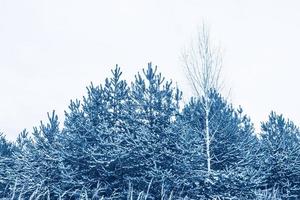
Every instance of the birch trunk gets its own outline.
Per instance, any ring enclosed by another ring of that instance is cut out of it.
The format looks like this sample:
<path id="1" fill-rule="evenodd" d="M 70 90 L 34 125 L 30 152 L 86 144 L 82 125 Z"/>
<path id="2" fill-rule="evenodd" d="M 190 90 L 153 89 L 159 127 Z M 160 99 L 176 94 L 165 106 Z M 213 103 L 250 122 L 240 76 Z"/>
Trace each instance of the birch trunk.
<path id="1" fill-rule="evenodd" d="M 209 109 L 206 108 L 205 111 L 205 137 L 206 147 L 207 163 L 207 172 L 209 176 L 211 173 L 211 163 L 210 146 L 210 139 L 211 141 L 210 137 L 209 122 Z"/>

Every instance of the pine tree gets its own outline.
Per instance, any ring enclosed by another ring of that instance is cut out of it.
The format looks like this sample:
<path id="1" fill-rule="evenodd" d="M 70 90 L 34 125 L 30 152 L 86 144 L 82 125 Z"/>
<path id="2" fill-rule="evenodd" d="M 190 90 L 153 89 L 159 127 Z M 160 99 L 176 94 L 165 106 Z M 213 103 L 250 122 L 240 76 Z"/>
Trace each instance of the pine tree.
<path id="1" fill-rule="evenodd" d="M 132 115 L 134 119 L 132 124 L 139 127 L 136 132 L 138 140 L 142 140 L 143 145 L 137 158 L 142 158 L 139 163 L 144 163 L 144 188 L 151 179 L 152 187 L 152 195 L 156 198 L 161 198 L 161 187 L 164 186 L 164 189 L 176 189 L 177 185 L 176 184 L 180 185 L 179 175 L 182 171 L 179 164 L 179 151 L 178 146 L 180 135 L 174 131 L 173 126 L 179 113 L 179 103 L 181 99 L 182 93 L 179 89 L 173 86 L 172 81 L 166 81 L 162 74 L 157 72 L 157 66 L 153 67 L 151 63 L 149 63 L 147 68 L 143 70 L 142 74 L 138 73 L 135 77 L 135 81 L 131 84 L 131 106 L 133 111 Z"/>
<path id="2" fill-rule="evenodd" d="M 280 191 L 283 199 L 299 199 L 300 185 L 299 173 L 300 171 L 300 153 L 299 136 L 300 132 L 298 127 L 296 127 L 292 121 L 284 119 L 283 115 L 278 115 L 272 111 L 267 122 L 262 123 L 261 144 L 261 150 L 263 153 L 261 160 L 262 169 L 261 173 L 264 178 L 264 187 L 270 189 L 274 188 Z"/>
<path id="3" fill-rule="evenodd" d="M 53 110 L 51 116 L 48 112 L 48 123 L 44 124 L 42 121 L 39 127 L 34 127 L 33 135 L 32 139 L 28 138 L 28 134 L 25 129 L 19 136 L 17 140 L 17 146 L 19 149 L 15 156 L 18 161 L 15 169 L 17 173 L 16 186 L 19 192 L 22 190 L 18 195 L 23 198 L 28 198 L 34 194 L 35 192 L 45 197 L 48 196 L 51 198 L 58 198 L 63 192 L 63 187 L 60 185 L 63 179 L 63 172 L 65 169 L 62 164 L 62 159 L 61 155 L 63 151 L 61 144 L 61 133 L 59 129 L 59 124 L 58 117 Z"/>
<path id="4" fill-rule="evenodd" d="M 4 197 L 8 194 L 10 193 L 10 187 L 12 175 L 13 167 L 15 164 L 13 157 L 13 154 L 15 150 L 15 148 L 14 144 L 8 141 L 3 133 L 0 133 L 0 197 Z"/>
<path id="5" fill-rule="evenodd" d="M 101 186 L 103 195 L 108 196 L 117 191 L 120 193 L 125 187 L 125 183 L 128 173 L 134 173 L 133 170 L 124 168 L 128 165 L 126 161 L 130 159 L 130 145 L 135 143 L 130 141 L 133 137 L 129 130 L 131 127 L 130 123 L 129 96 L 129 89 L 125 81 L 121 79 L 122 73 L 118 65 L 112 72 L 112 78 L 106 79 L 104 84 L 96 87 L 92 84 L 88 88 L 88 93 L 81 104 L 80 100 L 72 101 L 69 107 L 69 112 L 66 112 L 65 127 L 64 131 L 65 143 L 67 152 L 65 156 L 66 165 L 73 169 L 68 184 L 77 189 L 84 187 L 88 190 L 96 189 Z"/>
<path id="6" fill-rule="evenodd" d="M 165 78 L 160 74 L 162 73 L 157 73 L 157 66 L 153 67 L 150 62 L 147 69 L 143 69 L 143 76 L 139 73 L 135 76 L 135 80 L 132 84 L 131 91 L 131 97 L 133 104 L 135 122 L 150 129 L 154 133 L 159 134 L 163 130 L 170 125 L 172 121 L 179 112 L 179 103 L 181 99 L 182 93 L 177 89 L 173 88 L 172 81 L 165 81 Z"/>
<path id="7" fill-rule="evenodd" d="M 222 198 L 230 198 L 233 196 L 240 196 L 253 195 L 254 184 L 254 180 L 257 175 L 254 167 L 255 161 L 255 153 L 257 150 L 257 140 L 254 134 L 253 126 L 248 117 L 244 115 L 241 108 L 236 109 L 221 97 L 216 91 L 212 90 L 209 95 L 210 112 L 208 117 L 210 126 L 210 137 L 211 172 L 210 176 L 206 176 L 204 172 L 207 168 L 206 155 L 206 135 L 205 126 L 206 120 L 205 101 L 208 99 L 192 99 L 188 105 L 184 108 L 181 120 L 191 128 L 188 128 L 190 137 L 198 140 L 192 140 L 197 148 L 199 152 L 196 159 L 200 163 L 192 163 L 191 167 L 196 173 L 201 174 L 202 178 L 197 178 L 191 181 L 205 187 L 199 187 L 199 192 L 205 194 L 207 198 L 212 198 L 212 194 L 216 195 L 219 193 Z M 249 194 L 243 192 L 243 190 L 248 190 Z M 249 181 L 251 177 L 253 181 Z M 245 174 L 241 175 L 242 171 Z"/>

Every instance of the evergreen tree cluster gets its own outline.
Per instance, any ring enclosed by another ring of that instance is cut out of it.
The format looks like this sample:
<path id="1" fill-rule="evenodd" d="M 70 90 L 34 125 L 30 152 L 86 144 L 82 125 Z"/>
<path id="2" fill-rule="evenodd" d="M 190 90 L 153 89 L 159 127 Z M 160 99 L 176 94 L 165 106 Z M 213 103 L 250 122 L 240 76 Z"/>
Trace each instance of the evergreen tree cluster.
<path id="1" fill-rule="evenodd" d="M 204 98 L 191 98 L 188 103 L 182 104 L 182 93 L 171 81 L 167 81 L 151 63 L 142 72 L 137 74 L 134 81 L 129 85 L 122 77 L 121 69 L 117 66 L 113 69 L 111 77 L 106 79 L 104 83 L 98 86 L 92 84 L 87 87 L 87 93 L 82 100 L 72 100 L 65 114 L 65 119 L 61 129 L 56 112 L 48 113 L 48 123 L 41 122 L 30 134 L 25 130 L 21 132 L 15 142 L 6 141 L 4 134 L 0 134 L 0 197 L 11 199 L 160 199 L 289 199 L 300 199 L 300 130 L 292 122 L 273 112 L 269 115 L 269 120 L 262 123 L 261 133 L 255 133 L 252 123 L 241 107 L 235 108 L 215 90 L 211 90 L 208 99 L 211 108 L 209 113 L 210 131 L 212 135 L 210 152 L 212 173 L 207 173 L 206 148 L 204 136 L 205 122 Z"/>

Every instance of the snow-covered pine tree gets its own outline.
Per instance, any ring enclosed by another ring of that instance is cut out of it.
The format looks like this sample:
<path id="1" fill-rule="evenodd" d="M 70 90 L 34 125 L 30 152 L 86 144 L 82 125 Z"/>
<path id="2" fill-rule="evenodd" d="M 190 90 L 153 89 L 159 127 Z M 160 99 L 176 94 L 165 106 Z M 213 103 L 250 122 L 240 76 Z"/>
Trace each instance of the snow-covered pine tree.
<path id="1" fill-rule="evenodd" d="M 279 191 L 283 199 L 299 199 L 300 187 L 300 143 L 299 145 L 300 133 L 299 128 L 295 126 L 293 122 L 289 120 L 287 120 L 281 115 L 276 114 L 275 112 L 271 112 L 268 121 L 261 124 L 262 133 L 260 134 L 261 138 L 261 167 L 262 165 L 261 173 L 264 183 L 260 185 L 262 189 L 275 189 Z"/>
<path id="2" fill-rule="evenodd" d="M 128 118 L 129 114 L 128 115 L 129 110 L 128 106 L 129 96 L 128 98 L 129 92 L 129 88 L 125 80 L 122 80 L 121 77 L 122 73 L 120 67 L 116 65 L 115 69 L 110 71 L 112 72 L 112 78 L 105 78 L 105 85 L 94 86 L 92 83 L 87 89 L 87 93 L 88 91 L 87 97 L 84 97 L 83 102 L 82 109 L 91 121 L 93 123 L 97 125 L 102 121 L 105 121 L 111 127 L 118 126 L 119 128 L 121 124 L 125 123 Z"/>
<path id="3" fill-rule="evenodd" d="M 242 165 L 249 162 L 245 158 L 245 154 L 249 153 L 248 151 L 244 152 L 247 147 L 251 146 L 256 139 L 254 133 L 253 125 L 248 117 L 242 113 L 243 111 L 240 106 L 237 110 L 224 99 L 215 90 L 211 90 L 209 97 L 209 102 L 211 106 L 211 111 L 209 117 L 211 125 L 211 154 L 214 159 L 211 160 L 212 170 L 222 170 L 232 166 Z M 188 124 L 193 127 L 194 134 L 201 138 L 202 148 L 206 148 L 204 136 L 205 130 L 205 119 L 204 115 L 205 110 L 202 99 L 194 99 L 194 97 L 184 109 L 182 115 L 182 119 Z M 242 147 L 235 144 L 243 144 Z M 198 130 L 201 134 L 196 134 Z"/>
<path id="4" fill-rule="evenodd" d="M 173 87 L 172 81 L 165 81 L 165 76 L 164 78 L 161 74 L 157 72 L 157 66 L 153 67 L 151 63 L 148 63 L 148 67 L 144 69 L 142 75 L 139 73 L 135 76 L 135 80 L 132 84 L 131 89 L 131 100 L 133 101 L 132 105 L 134 110 L 134 117 L 136 123 L 146 127 L 152 132 L 156 134 L 162 134 L 163 130 L 170 125 L 175 118 L 179 111 L 179 103 L 181 99 L 182 92 L 177 89 Z"/>
<path id="5" fill-rule="evenodd" d="M 104 85 L 96 86 L 92 84 L 88 87 L 88 94 L 83 100 L 82 105 L 79 100 L 71 101 L 68 112 L 66 112 L 65 126 L 64 131 L 65 143 L 67 152 L 65 156 L 66 163 L 73 171 L 68 184 L 79 190 L 85 187 L 92 196 L 93 190 L 101 189 L 102 195 L 109 196 L 116 191 L 121 196 L 123 195 L 122 191 L 127 189 L 128 183 L 126 177 L 132 176 L 129 173 L 136 173 L 138 165 L 135 170 L 132 169 L 133 163 L 128 162 L 132 157 L 131 153 L 132 145 L 134 145 L 133 136 L 130 131 L 131 129 L 129 99 L 129 89 L 125 81 L 121 79 L 122 73 L 118 65 L 112 72 L 112 77 L 106 79 Z"/>
<path id="6" fill-rule="evenodd" d="M 145 138 L 143 142 L 143 146 L 140 151 L 138 157 L 145 158 L 139 161 L 146 164 L 144 171 L 145 180 L 152 181 L 151 193 L 156 198 L 161 198 L 161 187 L 163 186 L 168 190 L 176 189 L 179 176 L 178 157 L 179 150 L 176 145 L 176 142 L 179 142 L 179 136 L 176 131 L 172 127 L 179 112 L 179 103 L 181 99 L 182 93 L 179 89 L 174 87 L 171 81 L 166 81 L 162 74 L 157 72 L 157 66 L 153 67 L 151 63 L 149 63 L 147 68 L 143 70 L 142 74 L 138 73 L 135 77 L 135 81 L 132 83 L 131 90 L 131 95 L 132 107 L 134 119 L 133 124 L 138 127 L 136 135 L 140 138 Z"/>
<path id="7" fill-rule="evenodd" d="M 228 198 L 231 196 L 239 196 L 253 195 L 254 183 L 248 179 L 255 179 L 255 169 L 253 166 L 255 159 L 255 154 L 257 147 L 257 140 L 254 134 L 253 126 L 248 117 L 244 115 L 241 108 L 236 109 L 221 97 L 215 90 L 211 90 L 207 99 L 192 99 L 188 105 L 184 108 L 181 120 L 190 127 L 185 129 L 188 133 L 189 138 L 194 138 L 193 143 L 199 151 L 198 155 L 193 153 L 193 157 L 198 156 L 197 160 L 202 163 L 192 163 L 191 170 L 195 172 L 193 183 L 199 183 L 199 188 L 207 198 L 212 198 L 210 195 L 219 193 L 221 195 L 226 194 Z M 206 141 L 205 137 L 206 132 L 205 127 L 206 120 L 205 105 L 208 102 L 210 106 L 210 110 L 208 118 L 210 123 L 210 144 L 211 166 L 211 177 L 204 176 L 207 168 L 205 158 L 206 146 Z M 199 179 L 199 173 L 207 179 Z M 248 190 L 249 194 L 246 193 L 242 190 Z M 245 172 L 242 176 L 241 171 Z M 199 139 L 198 143 L 195 139 Z M 192 148 L 190 152 L 194 152 Z"/>
<path id="8" fill-rule="evenodd" d="M 6 139 L 4 134 L 0 132 L 0 198 L 6 197 L 11 191 L 11 187 L 10 189 L 11 183 L 12 185 L 11 179 L 13 175 L 12 172 L 13 172 L 13 168 L 15 164 L 13 157 L 13 154 L 15 150 L 15 145 Z"/>
<path id="9" fill-rule="evenodd" d="M 63 166 L 62 157 L 63 151 L 61 143 L 61 133 L 59 129 L 59 122 L 54 110 L 51 115 L 48 113 L 48 121 L 45 125 L 42 121 L 39 127 L 34 127 L 33 139 L 28 138 L 28 134 L 25 130 L 20 134 L 17 140 L 17 146 L 19 149 L 15 156 L 16 160 L 18 161 L 15 169 L 17 173 L 15 185 L 17 189 L 19 198 L 28 198 L 36 192 L 37 194 L 45 197 L 49 196 L 51 198 L 57 198 L 64 192 L 61 184 L 63 181 L 63 171 L 66 171 Z"/>
<path id="10" fill-rule="evenodd" d="M 13 144 L 7 140 L 4 134 L 0 132 L 0 157 L 11 157 L 13 152 L 14 148 Z"/>

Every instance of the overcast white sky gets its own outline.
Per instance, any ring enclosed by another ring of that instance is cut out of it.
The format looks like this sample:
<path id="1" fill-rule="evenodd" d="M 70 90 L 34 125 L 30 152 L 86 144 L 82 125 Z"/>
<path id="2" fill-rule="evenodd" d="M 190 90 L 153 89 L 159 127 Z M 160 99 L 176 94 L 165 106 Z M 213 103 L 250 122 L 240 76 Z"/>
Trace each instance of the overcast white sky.
<path id="1" fill-rule="evenodd" d="M 296 124 L 300 125 L 300 95 L 298 90 L 300 83 L 300 61 L 299 57 L 300 39 L 300 2 L 289 0 L 229 0 L 225 1 L 207 0 L 118 0 L 89 0 L 85 1 L 73 0 L 0 0 L 0 131 L 5 133 L 9 139 L 13 139 L 24 127 L 30 130 L 42 120 L 46 119 L 46 113 L 55 109 L 63 120 L 63 111 L 67 109 L 70 99 L 79 98 L 86 94 L 85 87 L 92 81 L 96 84 L 101 84 L 115 64 L 119 64 L 123 69 L 125 78 L 131 80 L 136 72 L 147 66 L 147 62 L 152 61 L 166 77 L 171 78 L 178 83 L 187 96 L 191 93 L 184 76 L 179 57 L 182 48 L 189 42 L 197 27 L 204 20 L 209 25 L 216 42 L 220 43 L 224 51 L 224 65 L 226 86 L 231 88 L 231 98 L 235 105 L 241 105 L 258 126 L 260 121 L 266 119 L 270 111 L 274 110 L 293 120 Z"/>

